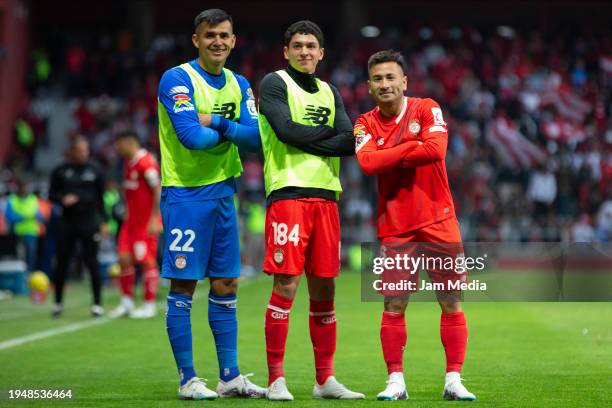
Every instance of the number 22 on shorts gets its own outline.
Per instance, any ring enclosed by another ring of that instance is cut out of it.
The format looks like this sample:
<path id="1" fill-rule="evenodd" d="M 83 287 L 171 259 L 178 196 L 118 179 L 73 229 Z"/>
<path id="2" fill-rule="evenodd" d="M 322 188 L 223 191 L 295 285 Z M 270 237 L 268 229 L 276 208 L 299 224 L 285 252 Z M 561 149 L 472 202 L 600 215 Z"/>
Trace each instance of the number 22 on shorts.
<path id="1" fill-rule="evenodd" d="M 294 225 L 289 233 L 289 228 L 286 223 L 279 223 L 273 222 L 272 225 L 273 229 L 274 243 L 276 245 L 285 245 L 288 241 L 293 243 L 294 246 L 297 246 L 299 242 L 299 224 Z"/>
<path id="2" fill-rule="evenodd" d="M 169 247 L 169 251 L 173 251 L 194 252 L 194 248 L 191 245 L 195 239 L 196 235 L 194 231 L 190 229 L 183 231 L 177 228 L 175 228 L 170 231 L 170 234 L 174 235 L 175 237 Z M 179 245 L 183 237 L 183 235 L 188 236 L 187 240 L 182 244 L 184 245 Z"/>

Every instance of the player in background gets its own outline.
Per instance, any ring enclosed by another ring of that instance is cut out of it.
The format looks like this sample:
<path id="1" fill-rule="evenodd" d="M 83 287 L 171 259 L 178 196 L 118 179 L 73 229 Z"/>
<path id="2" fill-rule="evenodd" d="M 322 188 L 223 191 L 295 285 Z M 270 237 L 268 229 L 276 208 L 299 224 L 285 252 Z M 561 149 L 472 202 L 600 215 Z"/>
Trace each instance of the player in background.
<path id="1" fill-rule="evenodd" d="M 159 207 L 160 194 L 161 190 L 160 185 L 159 167 L 155 158 L 145 149 L 141 147 L 138 137 L 133 131 L 125 131 L 116 137 L 115 146 L 119 155 L 123 160 L 123 189 L 127 210 L 127 216 L 121 226 L 118 239 L 119 264 L 121 269 L 119 277 L 122 297 L 119 305 L 108 316 L 112 318 L 127 316 L 134 318 L 150 318 L 156 315 L 155 301 L 159 277 L 159 270 L 157 262 L 157 255 L 158 237 L 161 230 L 161 219 Z M 134 306 L 135 265 L 140 265 L 142 269 L 142 277 L 144 292 L 144 305 L 136 310 Z"/>
<path id="2" fill-rule="evenodd" d="M 310 300 L 310 313 L 309 324 L 315 359 L 316 381 L 313 392 L 314 398 L 361 399 L 364 395 L 349 390 L 334 378 L 333 359 L 336 348 L 336 322 L 334 310 L 334 279 L 340 272 L 340 231 L 337 202 L 341 189 L 339 178 L 340 156 L 354 154 L 353 147 L 352 127 L 337 89 L 315 77 L 315 68 L 324 55 L 323 35 L 319 27 L 311 21 L 299 21 L 288 28 L 285 34 L 284 55 L 289 67 L 267 75 L 261 82 L 259 106 L 260 112 L 259 123 L 265 160 L 264 173 L 267 202 L 265 237 L 266 245 L 263 271 L 274 276 L 272 292 L 265 316 L 265 332 L 269 379 L 268 400 L 294 400 L 287 388 L 283 366 L 290 311 L 301 276 L 306 271 Z"/>
<path id="3" fill-rule="evenodd" d="M 233 199 L 236 189 L 235 179 L 242 171 L 238 147 L 257 151 L 260 147 L 256 107 L 251 87 L 245 78 L 225 68 L 225 63 L 236 42 L 231 16 L 219 9 L 208 9 L 199 14 L 194 20 L 195 32 L 192 36 L 193 45 L 198 49 L 198 58 L 166 71 L 159 84 L 158 105 L 162 182 L 161 209 L 165 238 L 162 268 L 162 277 L 172 280 L 167 301 L 167 332 L 180 376 L 179 397 L 185 399 L 210 399 L 237 396 L 264 398 L 266 390 L 253 384 L 239 370 L 237 359 L 237 328 L 236 311 L 238 278 L 240 274 L 240 253 L 237 220 Z M 208 295 L 208 320 L 215 340 L 220 374 L 217 393 L 207 388 L 205 382 L 199 379 L 193 366 L 192 337 L 190 314 L 193 294 L 198 281 L 209 277 L 211 290 Z"/>
<path id="4" fill-rule="evenodd" d="M 460 245 L 461 237 L 446 173 L 445 160 L 448 137 L 440 106 L 433 100 L 403 96 L 407 86 L 402 55 L 392 50 L 376 52 L 368 61 L 369 91 L 377 106 L 357 119 L 354 128 L 358 163 L 366 175 L 377 175 L 378 187 L 378 236 L 381 243 L 452 243 Z M 446 377 L 443 395 L 445 399 L 474 400 L 475 396 L 462 385 L 460 375 L 466 351 L 468 332 L 458 293 L 437 293 L 441 311 L 440 333 L 446 356 Z M 389 379 L 386 389 L 377 395 L 379 400 L 408 399 L 403 373 L 402 360 L 407 336 L 404 316 L 409 296 L 386 296 L 380 334 L 384 357 L 388 369 Z M 459 279 L 453 270 L 445 279 Z"/>

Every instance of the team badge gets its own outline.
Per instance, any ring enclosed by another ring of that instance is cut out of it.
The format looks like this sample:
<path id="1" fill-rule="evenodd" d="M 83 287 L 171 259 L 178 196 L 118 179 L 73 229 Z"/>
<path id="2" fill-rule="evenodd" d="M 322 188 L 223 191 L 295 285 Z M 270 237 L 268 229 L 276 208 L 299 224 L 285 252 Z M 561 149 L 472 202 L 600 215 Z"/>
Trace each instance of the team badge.
<path id="1" fill-rule="evenodd" d="M 409 132 L 415 135 L 418 134 L 421 128 L 419 123 L 415 120 L 414 119 L 410 121 L 409 126 Z"/>
<path id="2" fill-rule="evenodd" d="M 180 254 L 175 257 L 175 265 L 177 269 L 184 269 L 187 265 L 187 260 L 185 255 L 181 254 Z"/>
<path id="3" fill-rule="evenodd" d="M 275 250 L 273 258 L 274 258 L 274 260 L 277 264 L 281 264 L 284 260 L 284 256 L 283 252 L 281 248 L 279 248 Z"/>

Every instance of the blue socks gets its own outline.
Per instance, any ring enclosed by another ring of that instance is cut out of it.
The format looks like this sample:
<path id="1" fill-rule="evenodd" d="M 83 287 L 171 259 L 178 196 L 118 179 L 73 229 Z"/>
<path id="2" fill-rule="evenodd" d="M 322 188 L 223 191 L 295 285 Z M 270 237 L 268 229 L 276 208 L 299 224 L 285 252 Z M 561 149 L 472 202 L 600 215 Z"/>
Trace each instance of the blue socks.
<path id="1" fill-rule="evenodd" d="M 170 292 L 167 298 L 166 328 L 179 373 L 181 386 L 196 375 L 193 365 L 192 342 L 192 336 L 190 318 L 190 313 L 192 301 L 192 297 L 178 293 Z"/>
<path id="2" fill-rule="evenodd" d="M 236 377 L 240 374 L 237 361 L 237 340 L 236 295 L 228 295 L 224 296 L 216 295 L 211 292 L 209 294 L 209 305 L 208 314 L 209 324 L 215 340 L 221 380 L 225 382 L 229 381 Z"/>

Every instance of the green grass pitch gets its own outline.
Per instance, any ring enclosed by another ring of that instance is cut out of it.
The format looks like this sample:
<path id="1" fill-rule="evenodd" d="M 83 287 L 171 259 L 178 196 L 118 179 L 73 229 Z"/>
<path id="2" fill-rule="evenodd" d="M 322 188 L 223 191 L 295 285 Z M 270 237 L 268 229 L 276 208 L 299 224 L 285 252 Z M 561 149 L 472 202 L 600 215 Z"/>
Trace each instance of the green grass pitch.
<path id="1" fill-rule="evenodd" d="M 402 405 L 411 407 L 452 406 L 469 402 L 448 402 L 441 399 L 444 369 L 444 356 L 439 337 L 439 311 L 436 303 L 412 303 L 408 310 L 408 341 L 404 359 L 410 401 L 377 402 L 374 397 L 385 386 L 386 374 L 378 337 L 382 304 L 360 302 L 360 281 L 358 275 L 346 273 L 337 282 L 338 347 L 336 361 L 336 378 L 351 388 L 366 394 L 366 401 L 316 401 L 311 399 L 314 372 L 307 313 L 308 297 L 303 283 L 292 310 L 285 366 L 288 384 L 296 399 L 288 404 L 264 401 L 224 400 L 197 402 L 176 399 L 177 375 L 166 335 L 163 313 L 153 320 L 103 320 L 101 324 L 0 350 L 0 406 L 69 407 L 177 407 L 204 405 L 224 407 L 285 405 L 297 407 Z M 463 374 L 466 386 L 479 398 L 473 404 L 480 407 L 612 407 L 612 303 L 481 303 L 464 304 L 470 332 L 467 358 Z M 90 321 L 88 311 L 89 291 L 86 286 L 72 284 L 67 293 L 67 310 L 60 320 L 50 320 L 50 306 L 33 305 L 24 297 L 0 301 L 0 345 L 12 339 L 79 322 Z M 254 372 L 253 381 L 264 386 L 267 378 L 263 327 L 264 311 L 271 288 L 271 278 L 263 277 L 245 282 L 239 292 L 239 359 L 242 373 Z M 216 386 L 217 364 L 207 319 L 206 284 L 200 284 L 192 311 L 195 365 L 199 376 L 210 379 L 211 387 Z M 74 397 L 69 401 L 16 401 L 7 399 L 8 389 L 71 389 Z M 115 290 L 107 289 L 105 296 L 107 310 L 115 306 L 118 296 Z M 168 289 L 161 288 L 160 300 Z"/>

